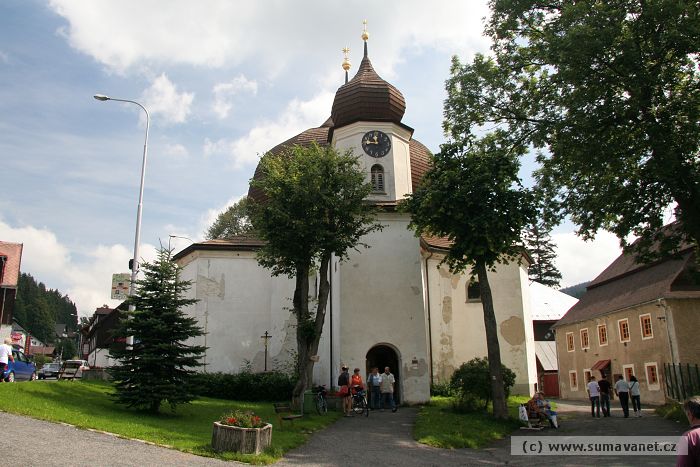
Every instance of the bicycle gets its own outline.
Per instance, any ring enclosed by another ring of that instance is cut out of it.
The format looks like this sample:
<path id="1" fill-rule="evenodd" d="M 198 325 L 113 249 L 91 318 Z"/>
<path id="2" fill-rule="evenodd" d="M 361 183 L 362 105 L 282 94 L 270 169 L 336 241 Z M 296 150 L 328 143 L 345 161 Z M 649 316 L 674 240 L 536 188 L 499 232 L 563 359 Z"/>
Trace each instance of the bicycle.
<path id="1" fill-rule="evenodd" d="M 369 415 L 369 407 L 367 403 L 366 392 L 364 389 L 359 388 L 355 388 L 352 398 L 352 409 L 356 414 L 361 415 L 364 413 L 367 418 Z"/>
<path id="2" fill-rule="evenodd" d="M 315 404 L 316 410 L 319 415 L 325 415 L 328 409 L 327 404 L 326 396 L 327 392 L 325 385 L 320 385 L 312 390 L 316 393 L 315 400 Z"/>

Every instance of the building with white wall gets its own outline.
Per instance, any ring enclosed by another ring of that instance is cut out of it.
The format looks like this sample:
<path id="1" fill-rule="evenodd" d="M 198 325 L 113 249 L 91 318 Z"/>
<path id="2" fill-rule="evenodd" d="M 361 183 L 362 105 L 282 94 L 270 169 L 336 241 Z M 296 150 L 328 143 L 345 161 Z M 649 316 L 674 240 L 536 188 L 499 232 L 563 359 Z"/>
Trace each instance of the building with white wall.
<path id="1" fill-rule="evenodd" d="M 362 239 L 370 248 L 353 251 L 345 262 L 333 257 L 330 269 L 331 294 L 314 372 L 315 382 L 334 386 L 342 362 L 367 374 L 371 368 L 389 366 L 397 379 L 397 395 L 401 402 L 418 403 L 429 400 L 431 381 L 446 381 L 458 366 L 472 358 L 487 356 L 482 307 L 469 274 L 452 275 L 440 262 L 451 246 L 445 239 L 419 238 L 409 229 L 410 215 L 396 211 L 397 203 L 417 187 L 430 164 L 430 152 L 412 137 L 414 130 L 402 122 L 406 104 L 402 93 L 378 76 L 371 65 L 365 41 L 365 55 L 354 78 L 338 88 L 329 119 L 319 127 L 306 130 L 270 150 L 277 154 L 294 145 L 331 145 L 340 150 L 353 149 L 374 188 L 367 200 L 383 207 L 378 219 L 385 228 Z M 192 244 L 174 256 L 182 268 L 182 278 L 193 282 L 189 295 L 200 300 L 186 310 L 197 318 L 206 333 L 198 342 L 209 347 L 203 361 L 206 371 L 236 372 L 246 365 L 257 371 L 288 364 L 296 350 L 295 321 L 291 311 L 294 281 L 284 277 L 272 277 L 269 271 L 258 265 L 255 255 L 261 241 L 247 236 Z M 499 331 L 502 361 L 517 374 L 515 393 L 531 394 L 536 380 L 535 353 L 527 273 L 527 257 L 521 263 L 511 262 L 489 273 Z M 263 335 L 267 331 L 269 336 L 266 362 Z M 249 197 L 261 196 L 251 188 Z M 313 281 L 309 291 L 317 291 Z"/>

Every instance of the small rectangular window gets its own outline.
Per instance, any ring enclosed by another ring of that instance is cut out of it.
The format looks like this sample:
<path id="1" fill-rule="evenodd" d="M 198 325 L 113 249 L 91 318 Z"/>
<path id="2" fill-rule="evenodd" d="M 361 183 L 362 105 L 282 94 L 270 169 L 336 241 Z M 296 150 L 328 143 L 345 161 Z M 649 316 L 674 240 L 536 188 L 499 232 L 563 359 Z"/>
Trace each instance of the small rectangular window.
<path id="1" fill-rule="evenodd" d="M 624 318 L 626 319 L 618 320 L 618 326 L 619 336 L 620 342 L 629 342 L 630 340 L 630 335 L 629 328 L 628 319 Z"/>
<path id="2" fill-rule="evenodd" d="M 584 382 L 590 382 L 592 375 L 592 373 L 590 369 L 585 369 L 584 372 Z"/>
<path id="3" fill-rule="evenodd" d="M 478 281 L 471 281 L 466 285 L 467 291 L 467 301 L 480 301 L 481 296 L 480 293 L 480 286 Z"/>
<path id="4" fill-rule="evenodd" d="M 567 347 L 567 351 L 569 352 L 573 352 L 574 350 L 574 337 L 573 332 L 567 332 L 566 335 Z"/>
<path id="5" fill-rule="evenodd" d="M 642 339 L 649 339 L 653 338 L 653 333 L 651 315 L 649 314 L 645 314 L 640 316 L 640 325 L 641 329 Z"/>
<path id="6" fill-rule="evenodd" d="M 628 382 L 630 381 L 630 377 L 635 375 L 634 366 L 633 364 L 629 365 L 623 365 L 623 371 L 625 380 Z"/>
<path id="7" fill-rule="evenodd" d="M 646 375 L 647 381 L 648 389 L 656 391 L 660 390 L 660 385 L 658 373 L 658 367 L 656 362 L 649 362 L 645 364 Z"/>
<path id="8" fill-rule="evenodd" d="M 605 324 L 601 325 L 598 325 L 598 338 L 599 344 L 600 346 L 604 346 L 608 344 L 607 335 L 607 328 Z"/>
<path id="9" fill-rule="evenodd" d="M 581 346 L 582 349 L 588 349 L 590 348 L 589 341 L 588 329 L 586 328 L 580 330 Z"/>
<path id="10" fill-rule="evenodd" d="M 570 389 L 573 391 L 577 391 L 578 387 L 577 374 L 575 370 L 571 370 L 569 371 L 570 383 Z"/>

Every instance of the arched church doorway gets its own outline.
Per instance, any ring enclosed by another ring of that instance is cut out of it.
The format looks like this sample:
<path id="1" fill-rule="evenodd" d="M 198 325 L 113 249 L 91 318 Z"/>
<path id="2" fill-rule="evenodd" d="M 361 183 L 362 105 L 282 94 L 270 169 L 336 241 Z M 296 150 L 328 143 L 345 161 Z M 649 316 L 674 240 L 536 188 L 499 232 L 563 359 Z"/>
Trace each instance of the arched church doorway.
<path id="1" fill-rule="evenodd" d="M 367 352 L 366 359 L 366 370 L 365 374 L 369 374 L 372 368 L 377 367 L 380 373 L 384 373 L 384 368 L 388 366 L 395 378 L 394 395 L 395 401 L 398 405 L 401 399 L 400 388 L 400 364 L 397 352 L 394 348 L 388 345 L 379 344 L 373 347 Z"/>

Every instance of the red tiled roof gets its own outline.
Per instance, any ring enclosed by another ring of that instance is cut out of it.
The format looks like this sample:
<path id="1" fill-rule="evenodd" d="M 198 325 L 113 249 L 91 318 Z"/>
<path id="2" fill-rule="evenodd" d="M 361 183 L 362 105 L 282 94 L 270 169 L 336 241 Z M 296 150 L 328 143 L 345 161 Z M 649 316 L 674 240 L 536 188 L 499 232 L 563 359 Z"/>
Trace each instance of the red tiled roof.
<path id="1" fill-rule="evenodd" d="M 6 242 L 0 241 L 0 256 L 7 257 L 0 287 L 17 287 L 20 273 L 21 257 L 23 248 L 22 244 Z"/>
<path id="2" fill-rule="evenodd" d="M 586 292 L 578 303 L 573 306 L 555 326 L 559 326 L 583 321 L 607 314 L 618 310 L 663 298 L 700 298 L 700 288 L 682 284 L 683 274 L 687 267 L 694 263 L 695 257 L 692 249 L 686 249 L 677 257 L 663 259 L 647 265 L 637 263 L 631 254 L 624 253 L 619 257 L 588 286 Z"/>

